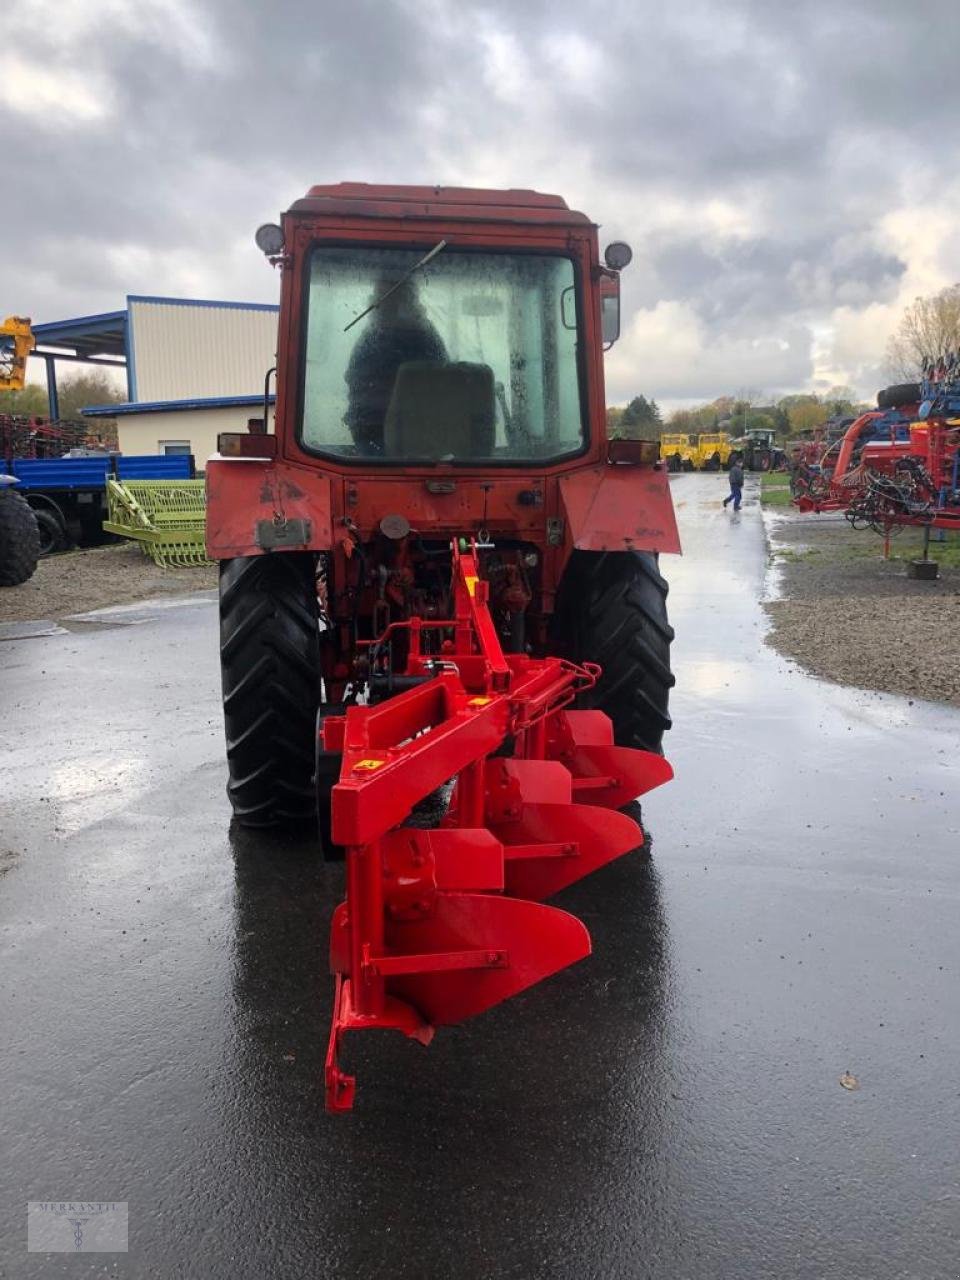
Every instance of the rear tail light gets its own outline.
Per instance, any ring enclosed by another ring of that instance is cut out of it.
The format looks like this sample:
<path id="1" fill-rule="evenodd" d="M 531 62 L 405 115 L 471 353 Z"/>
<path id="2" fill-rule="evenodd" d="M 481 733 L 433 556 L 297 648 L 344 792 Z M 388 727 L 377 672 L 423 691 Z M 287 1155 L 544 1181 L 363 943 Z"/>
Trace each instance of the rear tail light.
<path id="1" fill-rule="evenodd" d="M 277 455 L 277 440 L 276 435 L 230 432 L 218 434 L 218 451 L 222 457 L 233 457 L 267 459 L 274 459 Z"/>

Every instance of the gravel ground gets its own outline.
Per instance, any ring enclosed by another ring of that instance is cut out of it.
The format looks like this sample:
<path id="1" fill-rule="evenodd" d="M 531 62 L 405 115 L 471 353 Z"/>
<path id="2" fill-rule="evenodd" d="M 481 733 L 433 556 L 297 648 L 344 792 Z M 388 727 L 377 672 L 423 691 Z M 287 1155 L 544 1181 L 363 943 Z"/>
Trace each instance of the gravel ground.
<path id="1" fill-rule="evenodd" d="M 215 587 L 217 583 L 216 566 L 164 570 L 158 567 L 133 544 L 125 542 L 108 546 L 78 550 L 43 558 L 31 580 L 19 586 L 0 590 L 0 622 L 12 622 L 57 619 L 65 616 L 166 594 L 176 594 Z"/>
<path id="2" fill-rule="evenodd" d="M 907 577 L 905 560 L 912 557 L 916 534 L 910 531 L 894 542 L 893 554 L 904 559 L 882 560 L 882 542 L 872 533 L 852 531 L 843 519 L 767 513 L 766 524 L 773 564 L 772 598 L 764 604 L 773 625 L 767 641 L 816 674 L 841 683 L 960 706 L 960 568 L 943 566 L 937 582 L 921 582 Z"/>

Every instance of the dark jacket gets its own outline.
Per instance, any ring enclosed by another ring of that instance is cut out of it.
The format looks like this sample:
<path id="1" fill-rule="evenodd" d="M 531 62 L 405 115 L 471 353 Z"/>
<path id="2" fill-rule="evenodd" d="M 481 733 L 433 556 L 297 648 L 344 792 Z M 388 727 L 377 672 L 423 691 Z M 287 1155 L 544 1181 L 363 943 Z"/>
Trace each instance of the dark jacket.
<path id="1" fill-rule="evenodd" d="M 729 474 L 729 483 L 731 488 L 742 488 L 744 480 L 744 472 L 741 464 L 737 462 L 730 467 Z"/>
<path id="2" fill-rule="evenodd" d="M 447 354 L 443 342 L 434 326 L 428 321 L 399 324 L 384 323 L 376 316 L 353 350 L 345 375 L 349 393 L 348 409 L 345 418 L 357 445 L 365 452 L 379 452 L 382 447 L 384 422 L 398 368 L 403 363 L 425 361 L 441 364 L 447 360 Z"/>

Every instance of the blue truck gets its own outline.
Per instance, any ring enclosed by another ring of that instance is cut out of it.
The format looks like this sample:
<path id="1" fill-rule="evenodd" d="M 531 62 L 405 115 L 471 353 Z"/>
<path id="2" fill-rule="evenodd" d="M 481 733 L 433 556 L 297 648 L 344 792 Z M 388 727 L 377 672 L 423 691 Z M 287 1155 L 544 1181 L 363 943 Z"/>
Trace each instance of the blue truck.
<path id="1" fill-rule="evenodd" d="M 0 470 L 18 481 L 16 490 L 32 508 L 40 533 L 40 554 L 45 555 L 75 544 L 84 544 L 103 540 L 102 522 L 106 517 L 106 480 L 109 475 L 121 479 L 193 479 L 196 473 L 193 455 L 184 454 L 139 456 L 77 449 L 60 458 L 0 458 Z"/>

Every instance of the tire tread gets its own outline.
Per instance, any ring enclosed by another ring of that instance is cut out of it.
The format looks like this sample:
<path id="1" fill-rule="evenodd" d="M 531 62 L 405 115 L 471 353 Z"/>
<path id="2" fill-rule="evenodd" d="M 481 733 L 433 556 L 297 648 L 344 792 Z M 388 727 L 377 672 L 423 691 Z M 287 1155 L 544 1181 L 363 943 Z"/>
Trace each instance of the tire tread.
<path id="1" fill-rule="evenodd" d="M 237 821 L 250 826 L 267 826 L 312 819 L 314 812 L 313 758 L 316 710 L 320 700 L 320 654 L 313 557 L 297 553 L 276 553 L 222 562 L 220 578 L 221 672 L 229 780 L 227 790 Z"/>
<path id="2" fill-rule="evenodd" d="M 574 552 L 561 582 L 553 629 L 555 648 L 576 661 L 597 661 L 604 669 L 596 687 L 580 698 L 580 705 L 603 710 L 613 722 L 615 740 L 618 744 L 659 752 L 663 733 L 670 728 L 669 691 L 675 682 L 670 666 L 670 646 L 675 634 L 667 619 L 668 583 L 659 570 L 655 554 L 639 552 Z"/>
<path id="3" fill-rule="evenodd" d="M 0 586 L 17 586 L 27 581 L 35 572 L 40 550 L 40 536 L 38 526 L 32 510 L 24 497 L 5 485 L 0 490 Z"/>

